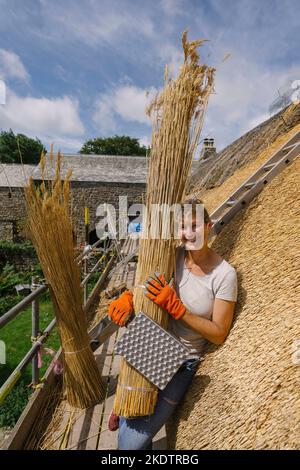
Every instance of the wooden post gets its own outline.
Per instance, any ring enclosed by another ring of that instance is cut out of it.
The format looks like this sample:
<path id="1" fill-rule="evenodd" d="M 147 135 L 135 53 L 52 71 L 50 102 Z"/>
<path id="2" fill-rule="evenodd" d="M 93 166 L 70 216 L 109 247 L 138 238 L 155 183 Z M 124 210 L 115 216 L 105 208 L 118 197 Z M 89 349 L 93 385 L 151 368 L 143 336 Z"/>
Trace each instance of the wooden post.
<path id="1" fill-rule="evenodd" d="M 87 246 L 89 242 L 89 211 L 88 207 L 85 207 L 85 246 Z M 87 298 L 88 297 L 87 282 L 84 285 L 84 296 L 83 303 L 86 304 Z M 87 274 L 87 255 L 84 260 L 84 279 L 86 278 Z"/>
<path id="2" fill-rule="evenodd" d="M 37 296 L 32 302 L 32 336 L 33 340 L 38 337 L 39 331 L 39 299 Z M 36 386 L 39 382 L 39 378 L 38 357 L 38 353 L 36 353 L 33 358 L 32 361 L 32 384 Z M 34 291 L 37 287 L 37 278 L 33 277 L 32 276 L 32 281 L 31 290 Z"/>

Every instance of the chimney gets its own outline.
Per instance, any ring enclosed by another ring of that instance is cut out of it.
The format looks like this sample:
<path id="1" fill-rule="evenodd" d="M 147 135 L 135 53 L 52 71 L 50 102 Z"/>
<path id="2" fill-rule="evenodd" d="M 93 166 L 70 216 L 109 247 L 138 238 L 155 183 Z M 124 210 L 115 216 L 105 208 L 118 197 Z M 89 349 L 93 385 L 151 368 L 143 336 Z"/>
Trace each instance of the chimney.
<path id="1" fill-rule="evenodd" d="M 214 145 L 214 139 L 212 138 L 205 138 L 203 141 L 203 146 L 200 155 L 200 160 L 205 160 L 212 157 L 216 156 L 216 149 Z"/>

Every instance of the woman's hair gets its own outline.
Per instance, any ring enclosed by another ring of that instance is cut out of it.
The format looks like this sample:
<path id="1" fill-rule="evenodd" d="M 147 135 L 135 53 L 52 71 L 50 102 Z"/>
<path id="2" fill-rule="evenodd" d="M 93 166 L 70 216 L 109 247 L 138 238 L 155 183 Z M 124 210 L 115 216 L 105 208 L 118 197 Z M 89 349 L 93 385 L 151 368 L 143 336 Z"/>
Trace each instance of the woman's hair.
<path id="1" fill-rule="evenodd" d="M 201 204 L 203 205 L 204 213 L 204 223 L 206 224 L 212 221 L 207 210 L 204 205 L 203 201 L 199 198 L 195 197 L 191 197 L 187 199 L 181 204 L 181 205 L 183 208 L 185 204 L 187 204 L 191 205 L 192 210 L 192 214 L 195 215 L 196 213 L 196 211 L 197 205 Z"/>

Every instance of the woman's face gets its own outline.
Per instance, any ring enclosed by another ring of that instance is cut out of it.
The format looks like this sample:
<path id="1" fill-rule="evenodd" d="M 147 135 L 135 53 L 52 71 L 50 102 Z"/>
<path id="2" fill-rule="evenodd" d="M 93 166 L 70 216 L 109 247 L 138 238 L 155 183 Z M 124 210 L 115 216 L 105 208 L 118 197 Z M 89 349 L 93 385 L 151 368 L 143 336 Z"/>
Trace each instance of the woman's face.
<path id="1" fill-rule="evenodd" d="M 196 216 L 187 215 L 182 218 L 182 223 L 180 231 L 180 235 L 181 241 L 184 245 L 186 250 L 199 250 L 207 243 L 209 230 L 212 224 L 210 223 L 205 223 L 202 217 Z"/>

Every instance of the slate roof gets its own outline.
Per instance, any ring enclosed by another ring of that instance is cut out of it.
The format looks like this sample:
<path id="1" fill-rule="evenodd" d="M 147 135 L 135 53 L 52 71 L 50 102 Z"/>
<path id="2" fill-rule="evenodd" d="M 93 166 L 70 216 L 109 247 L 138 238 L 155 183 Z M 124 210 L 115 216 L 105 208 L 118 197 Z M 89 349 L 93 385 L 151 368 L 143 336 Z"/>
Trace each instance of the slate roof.
<path id="1" fill-rule="evenodd" d="M 68 170 L 72 168 L 72 174 L 71 181 L 103 182 L 116 183 L 146 183 L 148 163 L 148 158 L 144 157 L 123 156 L 85 155 L 62 155 L 61 172 L 63 178 L 66 175 Z M 41 170 L 39 166 L 29 165 L 7 164 L 0 164 L 0 187 L 9 187 L 24 186 L 24 181 L 23 168 L 27 179 L 31 174 L 34 179 L 41 179 Z M 47 176 L 50 180 L 54 175 L 54 169 L 47 164 Z M 193 165 L 199 165 L 196 160 Z"/>
<path id="2" fill-rule="evenodd" d="M 36 168 L 36 165 L 31 165 L 9 164 L 0 164 L 0 187 L 23 187 L 30 176 Z"/>

